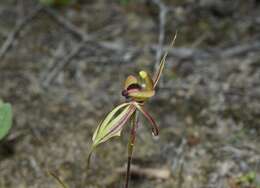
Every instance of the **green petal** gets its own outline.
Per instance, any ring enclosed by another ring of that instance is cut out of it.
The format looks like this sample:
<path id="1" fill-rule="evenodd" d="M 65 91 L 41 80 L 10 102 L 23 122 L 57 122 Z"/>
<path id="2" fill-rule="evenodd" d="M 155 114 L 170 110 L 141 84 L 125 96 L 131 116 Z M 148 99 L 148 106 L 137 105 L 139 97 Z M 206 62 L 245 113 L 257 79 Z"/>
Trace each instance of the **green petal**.
<path id="1" fill-rule="evenodd" d="M 141 78 L 142 79 L 144 80 L 145 84 L 145 88 L 143 89 L 148 90 L 153 90 L 153 81 L 150 75 L 145 71 L 141 71 L 140 70 L 139 75 Z"/>
<path id="2" fill-rule="evenodd" d="M 120 136 L 122 129 L 124 125 L 130 117 L 134 111 L 135 111 L 136 107 L 130 103 L 125 103 L 118 106 L 109 113 L 101 123 L 96 130 L 92 138 L 93 142 L 93 147 L 95 147 L 101 143 L 102 143 L 113 137 L 118 136 Z"/>

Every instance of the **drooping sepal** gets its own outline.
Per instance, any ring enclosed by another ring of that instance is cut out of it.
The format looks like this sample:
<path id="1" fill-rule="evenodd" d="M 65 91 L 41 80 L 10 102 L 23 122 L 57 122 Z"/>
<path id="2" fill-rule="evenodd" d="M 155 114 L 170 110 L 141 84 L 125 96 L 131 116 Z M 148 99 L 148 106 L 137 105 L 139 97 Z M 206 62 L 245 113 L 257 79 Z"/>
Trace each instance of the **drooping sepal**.
<path id="1" fill-rule="evenodd" d="M 157 136 L 159 133 L 159 128 L 157 124 L 153 118 L 145 109 L 142 105 L 138 103 L 134 103 L 137 108 L 145 117 L 148 121 L 152 127 L 152 132 L 154 136 Z"/>

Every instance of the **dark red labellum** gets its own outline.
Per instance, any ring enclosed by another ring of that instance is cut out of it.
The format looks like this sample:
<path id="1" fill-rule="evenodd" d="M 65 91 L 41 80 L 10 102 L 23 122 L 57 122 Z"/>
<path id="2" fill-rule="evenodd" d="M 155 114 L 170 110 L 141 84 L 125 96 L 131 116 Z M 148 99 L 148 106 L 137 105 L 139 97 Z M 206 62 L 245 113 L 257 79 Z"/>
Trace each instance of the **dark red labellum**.
<path id="1" fill-rule="evenodd" d="M 133 91 L 134 90 L 140 90 L 143 88 L 138 84 L 132 84 L 128 86 L 127 89 L 123 90 L 121 94 L 123 94 L 121 95 L 128 99 L 129 97 L 129 92 Z"/>

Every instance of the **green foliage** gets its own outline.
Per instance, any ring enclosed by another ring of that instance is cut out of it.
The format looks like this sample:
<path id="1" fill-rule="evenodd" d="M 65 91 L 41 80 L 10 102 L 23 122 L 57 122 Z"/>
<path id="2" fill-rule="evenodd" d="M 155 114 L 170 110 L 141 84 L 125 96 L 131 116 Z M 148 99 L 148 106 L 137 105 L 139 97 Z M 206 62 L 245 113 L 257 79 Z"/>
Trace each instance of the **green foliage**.
<path id="1" fill-rule="evenodd" d="M 120 4 L 127 5 L 130 1 L 131 0 L 119 0 Z"/>
<path id="2" fill-rule="evenodd" d="M 237 183 L 244 184 L 250 184 L 256 181 L 256 173 L 253 171 L 248 172 L 247 174 L 241 175 L 241 176 L 237 178 Z"/>
<path id="3" fill-rule="evenodd" d="M 0 100 L 0 140 L 4 138 L 8 133 L 11 127 L 12 123 L 12 109 L 10 104 L 9 103 L 5 103 Z"/>
<path id="4" fill-rule="evenodd" d="M 51 6 L 64 6 L 69 4 L 72 3 L 73 0 L 40 0 L 38 1 L 44 5 Z"/>

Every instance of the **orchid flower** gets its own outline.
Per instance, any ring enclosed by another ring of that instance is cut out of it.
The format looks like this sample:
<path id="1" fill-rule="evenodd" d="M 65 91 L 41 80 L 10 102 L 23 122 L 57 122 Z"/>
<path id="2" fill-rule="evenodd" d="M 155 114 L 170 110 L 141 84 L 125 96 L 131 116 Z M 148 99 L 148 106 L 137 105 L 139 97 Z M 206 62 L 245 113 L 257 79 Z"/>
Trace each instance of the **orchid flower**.
<path id="1" fill-rule="evenodd" d="M 148 121 L 152 128 L 152 132 L 155 137 L 159 134 L 159 129 L 157 124 L 151 115 L 147 111 L 144 107 L 146 102 L 155 95 L 155 90 L 163 71 L 168 53 L 169 52 L 165 52 L 160 62 L 158 70 L 152 79 L 150 74 L 144 70 L 140 71 L 138 77 L 131 75 L 126 78 L 123 89 L 122 94 L 127 100 L 127 101 L 115 107 L 104 119 L 98 126 L 93 135 L 92 139 L 93 143 L 89 158 L 94 148 L 95 148 L 100 144 L 107 141 L 111 138 L 116 136 L 120 136 L 122 130 L 131 117 L 133 120 L 133 125 L 131 133 L 131 137 L 129 143 L 128 156 L 130 160 L 128 161 L 130 165 L 136 131 L 136 125 L 135 121 L 136 112 L 139 111 Z M 177 35 L 175 34 L 174 38 L 171 44 L 173 46 Z M 131 168 L 128 164 L 129 169 Z"/>

